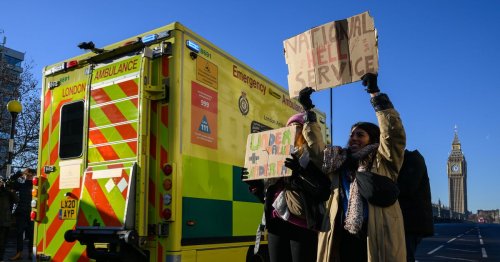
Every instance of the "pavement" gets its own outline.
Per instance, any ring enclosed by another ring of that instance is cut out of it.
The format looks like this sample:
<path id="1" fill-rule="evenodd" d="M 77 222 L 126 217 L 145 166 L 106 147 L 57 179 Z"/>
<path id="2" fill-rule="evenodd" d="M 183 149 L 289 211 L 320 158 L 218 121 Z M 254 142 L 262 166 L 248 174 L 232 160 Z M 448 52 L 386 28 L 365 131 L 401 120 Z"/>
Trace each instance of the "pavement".
<path id="1" fill-rule="evenodd" d="M 6 262 L 10 261 L 9 258 L 13 257 L 16 253 L 16 245 L 17 247 L 16 240 L 16 236 L 15 227 L 11 227 L 9 231 L 9 237 L 6 246 L 6 248 L 3 262 L 4 261 L 7 261 Z M 33 259 L 28 258 L 28 242 L 24 241 L 24 247 L 22 255 L 23 255 L 23 259 L 21 260 L 17 260 L 17 262 L 27 262 L 36 261 L 33 257 Z"/>

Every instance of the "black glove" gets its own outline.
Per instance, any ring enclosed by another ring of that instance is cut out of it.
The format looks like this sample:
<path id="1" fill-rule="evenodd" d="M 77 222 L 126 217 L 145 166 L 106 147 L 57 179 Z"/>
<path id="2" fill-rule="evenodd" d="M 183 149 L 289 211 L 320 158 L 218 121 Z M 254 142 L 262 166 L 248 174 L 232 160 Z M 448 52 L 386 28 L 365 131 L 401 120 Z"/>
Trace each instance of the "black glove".
<path id="1" fill-rule="evenodd" d="M 310 96 L 314 91 L 315 90 L 310 87 L 306 87 L 301 90 L 300 89 L 298 100 L 299 102 L 302 106 L 305 111 L 307 111 L 315 107 L 315 105 L 313 105 Z"/>
<path id="2" fill-rule="evenodd" d="M 377 74 L 371 73 L 367 73 L 361 77 L 362 83 L 362 85 L 368 87 L 364 90 L 368 93 L 375 93 L 380 92 L 380 90 L 377 84 Z"/>
<path id="3" fill-rule="evenodd" d="M 254 193 L 262 189 L 263 185 L 262 180 L 246 180 L 242 182 L 245 182 L 249 187 L 249 191 L 253 193 Z M 249 173 L 247 168 L 242 168 L 241 175 L 240 179 L 248 179 L 248 177 Z"/>
<path id="4" fill-rule="evenodd" d="M 292 175 L 296 175 L 302 172 L 303 170 L 301 166 L 300 167 L 299 159 L 295 154 L 291 154 L 292 158 L 286 158 L 285 162 L 285 166 L 291 170 L 292 170 Z"/>

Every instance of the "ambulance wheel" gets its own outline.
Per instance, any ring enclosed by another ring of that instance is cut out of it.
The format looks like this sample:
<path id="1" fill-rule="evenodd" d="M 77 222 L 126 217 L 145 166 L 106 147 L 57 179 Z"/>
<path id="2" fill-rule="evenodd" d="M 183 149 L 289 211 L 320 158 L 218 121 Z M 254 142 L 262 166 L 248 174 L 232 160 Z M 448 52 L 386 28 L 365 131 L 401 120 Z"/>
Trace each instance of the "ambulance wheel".
<path id="1" fill-rule="evenodd" d="M 246 262 L 268 262 L 270 261 L 268 251 L 267 245 L 261 245 L 257 254 L 254 254 L 254 246 L 250 246 L 247 252 Z"/>

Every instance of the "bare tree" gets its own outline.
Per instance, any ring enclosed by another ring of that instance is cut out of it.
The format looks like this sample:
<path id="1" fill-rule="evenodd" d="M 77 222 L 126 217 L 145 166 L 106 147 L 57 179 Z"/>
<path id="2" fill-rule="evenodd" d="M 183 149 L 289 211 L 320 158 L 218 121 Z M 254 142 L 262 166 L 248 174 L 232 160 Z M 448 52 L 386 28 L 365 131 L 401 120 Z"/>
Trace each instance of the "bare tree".
<path id="1" fill-rule="evenodd" d="M 23 71 L 20 75 L 12 73 L 12 66 L 8 64 L 0 59 L 0 113 L 0 130 L 5 135 L 10 133 L 11 116 L 6 109 L 6 105 L 9 100 L 16 99 L 22 104 L 23 108 L 22 112 L 17 116 L 14 140 L 14 153 L 12 166 L 15 168 L 36 167 L 37 163 L 38 153 L 39 126 L 40 116 L 40 87 L 38 87 L 38 82 L 31 72 L 34 66 L 33 61 L 23 63 Z M 7 161 L 0 161 L 0 170 L 4 170 Z"/>

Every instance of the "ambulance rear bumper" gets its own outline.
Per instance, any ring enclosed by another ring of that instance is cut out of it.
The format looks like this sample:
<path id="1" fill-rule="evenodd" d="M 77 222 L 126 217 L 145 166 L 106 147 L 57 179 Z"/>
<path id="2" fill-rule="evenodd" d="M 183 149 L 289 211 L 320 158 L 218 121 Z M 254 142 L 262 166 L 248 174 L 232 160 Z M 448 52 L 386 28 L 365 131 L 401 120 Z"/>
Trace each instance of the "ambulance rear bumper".
<path id="1" fill-rule="evenodd" d="M 76 229 L 66 231 L 64 237 L 67 242 L 73 242 L 78 240 L 81 244 L 87 246 L 87 254 L 89 258 L 98 260 L 102 259 L 106 260 L 127 261 L 147 261 L 149 255 L 138 247 L 138 235 L 136 231 L 130 230 L 98 229 Z"/>

